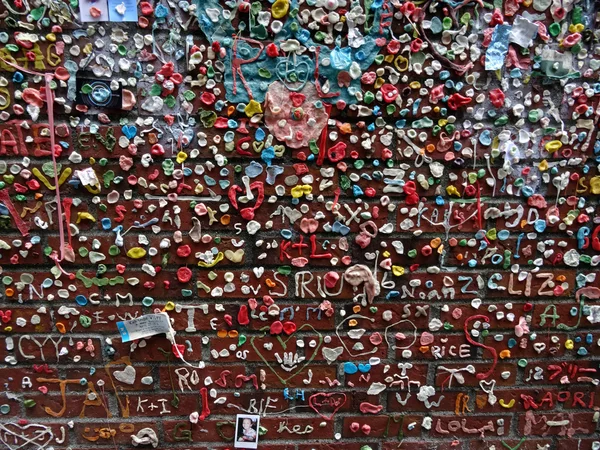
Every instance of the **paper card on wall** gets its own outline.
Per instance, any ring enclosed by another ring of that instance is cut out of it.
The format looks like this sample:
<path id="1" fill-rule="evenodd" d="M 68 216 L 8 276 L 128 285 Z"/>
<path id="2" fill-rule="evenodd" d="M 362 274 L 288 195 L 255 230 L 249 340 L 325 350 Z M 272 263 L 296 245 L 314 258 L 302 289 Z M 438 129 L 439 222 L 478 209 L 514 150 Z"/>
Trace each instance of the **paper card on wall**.
<path id="1" fill-rule="evenodd" d="M 526 19 L 521 16 L 516 16 L 514 20 L 512 28 L 509 34 L 509 42 L 514 43 L 524 48 L 528 48 L 532 43 L 538 32 L 538 25 Z"/>
<path id="2" fill-rule="evenodd" d="M 109 20 L 108 0 L 98 0 L 94 1 L 88 0 L 81 0 L 79 4 L 80 12 L 80 17 L 82 22 L 104 22 Z"/>
<path id="3" fill-rule="evenodd" d="M 567 76 L 573 69 L 573 55 L 569 52 L 562 53 L 553 49 L 545 48 L 542 52 L 540 66 L 541 70 L 546 76 L 556 78 L 562 78 Z"/>
<path id="4" fill-rule="evenodd" d="M 127 342 L 152 336 L 154 335 L 168 333 L 171 329 L 168 315 L 165 313 L 161 313 L 157 314 L 148 314 L 132 320 L 117 322 L 117 327 L 121 336 L 122 342 Z"/>
<path id="5" fill-rule="evenodd" d="M 110 22 L 137 22 L 138 18 L 137 9 L 137 5 L 135 0 L 108 0 Z"/>
<path id="6" fill-rule="evenodd" d="M 485 55 L 485 70 L 498 70 L 504 68 L 504 61 L 508 52 L 509 36 L 512 26 L 508 25 L 496 25 L 492 35 L 492 39 Z"/>

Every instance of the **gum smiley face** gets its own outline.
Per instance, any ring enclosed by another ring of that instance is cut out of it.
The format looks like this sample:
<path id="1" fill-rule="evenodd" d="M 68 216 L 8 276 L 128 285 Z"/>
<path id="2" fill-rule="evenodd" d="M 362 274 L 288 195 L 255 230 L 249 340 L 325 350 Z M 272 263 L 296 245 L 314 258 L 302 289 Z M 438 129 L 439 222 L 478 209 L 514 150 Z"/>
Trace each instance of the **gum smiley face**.
<path id="1" fill-rule="evenodd" d="M 253 336 L 250 340 L 250 344 L 260 358 L 268 367 L 275 376 L 279 379 L 281 383 L 285 385 L 309 366 L 317 356 L 322 345 L 323 341 L 323 336 L 311 324 L 305 324 L 297 328 L 296 333 L 308 329 L 317 335 L 317 340 L 316 344 L 305 357 L 297 358 L 289 355 L 284 358 L 278 358 L 279 365 L 284 371 L 292 373 L 287 377 L 282 377 L 264 355 L 264 348 L 261 349 L 260 340 L 267 335 L 267 329 L 260 330 L 263 332 L 262 336 Z M 277 338 L 285 351 L 287 347 L 287 342 L 291 339 L 296 339 L 295 332 L 291 335 L 284 339 L 279 336 Z"/>

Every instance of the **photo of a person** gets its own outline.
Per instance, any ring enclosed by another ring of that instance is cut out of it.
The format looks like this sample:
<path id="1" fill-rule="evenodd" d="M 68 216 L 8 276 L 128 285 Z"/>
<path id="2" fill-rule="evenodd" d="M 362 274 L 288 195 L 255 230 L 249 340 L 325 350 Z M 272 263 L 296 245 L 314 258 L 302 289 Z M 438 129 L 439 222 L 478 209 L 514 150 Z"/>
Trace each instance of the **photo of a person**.
<path id="1" fill-rule="evenodd" d="M 251 442 L 255 441 L 257 433 L 253 428 L 253 422 L 250 418 L 245 418 L 242 422 L 242 435 L 238 439 L 238 441 L 242 441 Z"/>
<path id="2" fill-rule="evenodd" d="M 239 414 L 236 418 L 235 448 L 245 448 L 256 449 L 258 444 L 259 415 L 249 415 Z"/>

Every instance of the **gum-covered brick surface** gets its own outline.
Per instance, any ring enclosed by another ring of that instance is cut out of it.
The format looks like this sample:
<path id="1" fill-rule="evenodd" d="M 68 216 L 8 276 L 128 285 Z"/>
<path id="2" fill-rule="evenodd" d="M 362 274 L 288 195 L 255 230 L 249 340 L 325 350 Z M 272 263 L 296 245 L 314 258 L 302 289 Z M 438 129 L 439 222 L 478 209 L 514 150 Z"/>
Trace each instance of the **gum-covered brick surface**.
<path id="1" fill-rule="evenodd" d="M 600 142 L 600 3 L 589 0 L 0 0 L 0 447 L 9 450 L 120 450 L 133 449 L 218 450 L 245 448 L 275 450 L 600 450 L 600 274 Z"/>

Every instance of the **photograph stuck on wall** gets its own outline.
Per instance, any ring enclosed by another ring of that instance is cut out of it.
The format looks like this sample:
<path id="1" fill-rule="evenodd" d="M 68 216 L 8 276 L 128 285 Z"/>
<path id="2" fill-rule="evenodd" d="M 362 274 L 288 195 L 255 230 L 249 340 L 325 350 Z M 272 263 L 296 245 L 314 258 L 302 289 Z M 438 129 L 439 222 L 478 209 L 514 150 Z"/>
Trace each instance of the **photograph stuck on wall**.
<path id="1" fill-rule="evenodd" d="M 260 418 L 259 415 L 238 414 L 236 417 L 235 448 L 257 449 L 259 436 L 259 422 Z"/>

